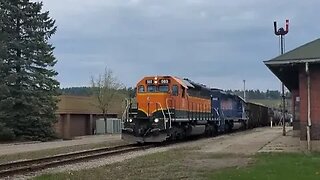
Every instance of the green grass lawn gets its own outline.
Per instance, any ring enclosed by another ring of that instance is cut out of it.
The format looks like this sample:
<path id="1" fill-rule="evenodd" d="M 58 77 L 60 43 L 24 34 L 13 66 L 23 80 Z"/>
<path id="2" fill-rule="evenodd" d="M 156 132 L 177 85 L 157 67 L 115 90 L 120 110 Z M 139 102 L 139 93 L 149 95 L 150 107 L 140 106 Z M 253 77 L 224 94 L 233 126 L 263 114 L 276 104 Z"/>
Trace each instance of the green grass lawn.
<path id="1" fill-rule="evenodd" d="M 209 174 L 209 179 L 220 180 L 320 180 L 320 154 L 307 155 L 303 154 L 293 153 L 274 153 L 271 154 L 260 154 L 256 155 L 256 162 L 253 164 L 251 166 L 237 169 L 232 168 L 226 169 Z"/>

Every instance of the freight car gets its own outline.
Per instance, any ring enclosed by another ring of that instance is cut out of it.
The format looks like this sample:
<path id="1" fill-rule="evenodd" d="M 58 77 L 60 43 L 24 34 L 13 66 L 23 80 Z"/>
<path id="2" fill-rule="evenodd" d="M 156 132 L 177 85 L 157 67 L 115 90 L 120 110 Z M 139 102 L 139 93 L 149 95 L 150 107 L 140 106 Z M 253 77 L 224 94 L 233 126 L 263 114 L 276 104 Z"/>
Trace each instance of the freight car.
<path id="1" fill-rule="evenodd" d="M 136 101 L 136 105 L 129 103 L 124 114 L 122 134 L 122 139 L 133 142 L 160 142 L 168 140 L 182 139 L 194 135 L 204 135 L 212 136 L 218 133 L 224 133 L 236 128 L 246 128 L 250 122 L 250 118 L 248 118 L 247 112 L 251 113 L 252 117 L 255 118 L 254 110 L 248 110 L 246 102 L 238 96 L 230 94 L 218 89 L 211 89 L 201 84 L 196 83 L 188 79 L 182 79 L 171 76 L 151 76 L 142 78 L 137 84 Z M 256 122 L 252 122 L 252 126 L 256 126 Z"/>
<path id="2" fill-rule="evenodd" d="M 261 104 L 250 102 L 246 102 L 246 111 L 249 119 L 247 128 L 252 128 L 262 126 L 266 126 L 268 125 L 270 121 L 269 116 L 269 111 L 270 109 L 268 107 Z"/>

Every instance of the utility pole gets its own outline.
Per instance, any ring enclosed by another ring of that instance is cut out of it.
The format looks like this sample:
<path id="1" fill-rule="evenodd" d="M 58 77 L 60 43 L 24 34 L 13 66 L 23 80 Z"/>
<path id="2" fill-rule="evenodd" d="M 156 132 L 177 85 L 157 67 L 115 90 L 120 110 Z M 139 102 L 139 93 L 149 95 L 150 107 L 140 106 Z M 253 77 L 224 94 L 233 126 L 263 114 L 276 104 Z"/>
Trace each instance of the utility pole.
<path id="1" fill-rule="evenodd" d="M 245 102 L 246 100 L 246 88 L 245 84 L 246 80 L 243 80 L 243 85 L 244 83 L 243 90 L 243 95 Z"/>
<path id="2" fill-rule="evenodd" d="M 277 23 L 275 20 L 274 25 L 274 31 L 275 35 L 280 37 L 281 55 L 284 53 L 284 37 L 289 31 L 289 20 L 286 20 L 286 29 L 282 28 L 277 29 Z M 284 85 L 282 82 L 282 115 L 283 131 L 283 136 L 286 136 L 285 123 L 285 98 Z"/>

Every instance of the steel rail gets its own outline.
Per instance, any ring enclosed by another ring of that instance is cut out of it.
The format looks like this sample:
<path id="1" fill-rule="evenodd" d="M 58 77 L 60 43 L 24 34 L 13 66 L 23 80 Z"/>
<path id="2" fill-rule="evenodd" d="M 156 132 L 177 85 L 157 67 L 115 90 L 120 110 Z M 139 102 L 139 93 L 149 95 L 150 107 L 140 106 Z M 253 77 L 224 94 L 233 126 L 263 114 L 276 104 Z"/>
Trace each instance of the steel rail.
<path id="1" fill-rule="evenodd" d="M 17 161 L 6 163 L 0 164 L 0 177 L 7 177 L 19 174 L 27 173 L 58 166 L 80 162 L 86 160 L 95 159 L 103 157 L 107 157 L 113 155 L 142 150 L 154 147 L 153 145 L 139 146 L 130 144 L 132 145 L 127 145 L 112 147 L 100 148 L 88 150 L 74 152 L 56 155 L 40 158 L 27 160 Z"/>

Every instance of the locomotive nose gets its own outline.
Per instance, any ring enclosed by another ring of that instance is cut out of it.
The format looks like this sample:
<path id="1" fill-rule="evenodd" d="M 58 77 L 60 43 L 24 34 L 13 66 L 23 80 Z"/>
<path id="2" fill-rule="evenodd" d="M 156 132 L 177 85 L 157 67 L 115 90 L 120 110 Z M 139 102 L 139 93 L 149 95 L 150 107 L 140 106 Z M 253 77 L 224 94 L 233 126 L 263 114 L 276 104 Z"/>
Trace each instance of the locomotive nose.
<path id="1" fill-rule="evenodd" d="M 155 95 L 150 95 L 147 97 L 146 98 L 145 103 L 141 103 L 139 104 L 139 108 L 144 110 L 146 113 L 148 117 L 157 117 L 157 115 L 158 113 L 163 111 L 167 109 L 168 104 L 166 102 L 167 97 L 168 99 L 168 95 L 164 94 L 153 94 Z"/>

